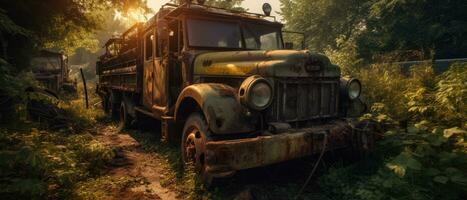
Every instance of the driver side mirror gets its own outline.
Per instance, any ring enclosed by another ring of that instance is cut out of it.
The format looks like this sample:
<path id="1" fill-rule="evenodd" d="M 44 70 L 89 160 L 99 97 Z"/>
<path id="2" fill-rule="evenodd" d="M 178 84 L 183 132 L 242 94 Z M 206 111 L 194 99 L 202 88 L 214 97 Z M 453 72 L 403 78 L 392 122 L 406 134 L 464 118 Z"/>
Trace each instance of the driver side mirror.
<path id="1" fill-rule="evenodd" d="M 285 45 L 285 49 L 290 50 L 294 49 L 294 44 L 291 42 L 286 42 Z"/>

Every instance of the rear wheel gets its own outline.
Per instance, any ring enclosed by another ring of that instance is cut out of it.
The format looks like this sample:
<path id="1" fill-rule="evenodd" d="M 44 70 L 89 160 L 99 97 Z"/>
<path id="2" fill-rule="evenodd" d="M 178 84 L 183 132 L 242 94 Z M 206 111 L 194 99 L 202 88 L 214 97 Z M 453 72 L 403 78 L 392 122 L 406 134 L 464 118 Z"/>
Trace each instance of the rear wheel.
<path id="1" fill-rule="evenodd" d="M 111 108 L 110 103 L 110 99 L 108 95 L 104 95 L 101 97 L 102 101 L 102 107 L 103 109 L 106 114 L 109 114 L 111 109 L 110 106 Z"/>
<path id="2" fill-rule="evenodd" d="M 182 157 L 185 168 L 193 167 L 197 175 L 200 179 L 205 185 L 210 186 L 213 180 L 213 178 L 206 172 L 205 159 L 205 147 L 207 140 L 208 126 L 203 116 L 197 113 L 194 113 L 188 118 L 186 122 L 183 130 L 183 134 L 181 143 L 181 147 Z"/>
<path id="3" fill-rule="evenodd" d="M 119 130 L 124 130 L 122 129 L 130 128 L 131 124 L 133 120 L 133 119 L 130 114 L 129 116 L 128 110 L 128 106 L 123 100 L 121 103 L 119 115 Z"/>
<path id="4" fill-rule="evenodd" d="M 117 94 L 113 92 L 112 91 L 109 97 L 109 101 L 108 101 L 111 114 L 111 116 L 113 120 L 117 120 L 119 119 L 121 103 L 122 102 L 118 101 Z"/>

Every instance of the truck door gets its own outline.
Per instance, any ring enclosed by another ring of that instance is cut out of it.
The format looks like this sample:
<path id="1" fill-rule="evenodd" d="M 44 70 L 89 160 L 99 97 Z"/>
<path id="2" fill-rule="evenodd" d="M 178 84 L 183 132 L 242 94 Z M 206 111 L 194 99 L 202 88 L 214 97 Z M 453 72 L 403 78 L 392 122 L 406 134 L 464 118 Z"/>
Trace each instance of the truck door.
<path id="1" fill-rule="evenodd" d="M 154 71 L 154 54 L 153 56 L 155 43 L 154 29 L 152 28 L 148 30 L 147 30 L 145 34 L 144 35 L 144 48 L 143 55 L 144 59 L 143 82 L 143 105 L 148 108 L 152 108 L 153 102 L 153 93 Z"/>
<path id="2" fill-rule="evenodd" d="M 164 47 L 164 41 L 161 39 L 159 31 L 155 31 L 156 38 L 155 40 L 156 42 L 154 54 L 154 62 L 153 60 L 154 71 L 153 94 L 153 105 L 152 109 L 160 116 L 165 115 L 167 104 L 167 98 L 166 87 L 167 85 L 166 80 L 167 76 L 165 67 L 163 67 L 162 50 Z M 156 29 L 160 27 L 156 27 Z"/>

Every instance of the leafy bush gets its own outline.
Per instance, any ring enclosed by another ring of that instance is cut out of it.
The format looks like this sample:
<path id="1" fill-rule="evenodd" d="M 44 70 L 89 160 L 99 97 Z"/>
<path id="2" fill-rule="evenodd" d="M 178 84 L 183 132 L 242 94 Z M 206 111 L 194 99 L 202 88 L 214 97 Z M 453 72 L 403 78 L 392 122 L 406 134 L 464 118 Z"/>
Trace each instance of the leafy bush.
<path id="1" fill-rule="evenodd" d="M 62 133 L 57 133 L 37 130 L 33 128 L 30 132 L 22 132 L 12 133 L 2 128 L 0 141 L 1 145 L 0 154 L 0 165 L 2 168 L 0 186 L 1 184 L 0 195 L 12 198 L 18 194 L 25 198 L 53 197 L 58 198 L 62 198 L 70 195 L 75 184 L 85 180 L 90 177 L 98 175 L 104 164 L 110 161 L 114 156 L 113 150 L 107 148 L 93 139 L 91 135 L 76 135 L 68 136 Z"/>
<path id="2" fill-rule="evenodd" d="M 0 58 L 0 85 L 2 86 L 1 90 L 9 96 L 22 99 L 25 99 L 26 96 L 24 91 L 27 87 L 32 86 L 40 86 L 40 85 L 31 72 L 21 72 L 16 74 L 12 72 L 14 67 L 4 60 Z"/>
<path id="3" fill-rule="evenodd" d="M 77 192 L 77 184 L 84 184 L 88 179 L 99 176 L 105 166 L 114 156 L 114 151 L 96 140 L 88 133 L 89 127 L 95 126 L 97 118 L 103 114 L 99 111 L 84 108 L 83 100 L 74 100 L 73 102 L 51 101 L 46 100 L 42 102 L 54 106 L 59 106 L 64 117 L 68 117 L 72 123 L 67 127 L 54 131 L 31 127 L 44 127 L 36 123 L 26 122 L 20 117 L 8 124 L 0 126 L 0 166 L 2 170 L 0 174 L 0 195 L 4 199 L 22 198 L 26 199 L 51 198 L 66 198 Z"/>
<path id="4" fill-rule="evenodd" d="M 354 40 L 354 38 L 346 38 L 345 36 L 341 36 L 336 39 L 337 48 L 333 48 L 329 47 L 325 49 L 325 54 L 331 59 L 332 63 L 336 64 L 341 67 L 342 74 L 345 76 L 349 76 L 357 74 L 363 64 L 363 59 L 359 58 L 358 52 L 357 45 Z"/>
<path id="5" fill-rule="evenodd" d="M 410 128 L 408 133 L 400 130 L 387 131 L 385 140 L 379 143 L 377 151 L 372 159 L 373 165 L 362 166 L 362 163 L 348 167 L 330 170 L 328 174 L 322 178 L 320 183 L 326 193 L 336 199 L 458 199 L 467 193 L 467 175 L 465 166 L 467 166 L 467 144 L 464 140 L 467 132 L 457 128 L 445 129 L 436 128 L 431 130 L 427 126 L 426 122 L 422 122 Z"/>
<path id="6" fill-rule="evenodd" d="M 355 76 L 359 77 L 363 82 L 366 101 L 371 104 L 371 111 L 362 118 L 370 118 L 380 123 L 387 131 L 369 160 L 348 167 L 331 169 L 328 174 L 321 178 L 320 184 L 326 194 L 335 199 L 463 199 L 467 194 L 467 156 L 466 127 L 467 115 L 466 110 L 467 64 L 455 64 L 446 72 L 438 77 L 434 76 L 430 66 L 415 66 L 408 75 L 401 72 L 398 66 L 380 64 L 361 69 Z M 399 127 L 404 119 L 406 126 Z"/>

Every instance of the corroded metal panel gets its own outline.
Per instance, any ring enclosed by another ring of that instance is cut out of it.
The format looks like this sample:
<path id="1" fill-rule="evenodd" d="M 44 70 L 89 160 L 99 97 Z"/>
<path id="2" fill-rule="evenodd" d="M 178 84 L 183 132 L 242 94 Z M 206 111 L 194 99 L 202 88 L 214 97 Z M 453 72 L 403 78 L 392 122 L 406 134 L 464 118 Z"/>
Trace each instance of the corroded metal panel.
<path id="1" fill-rule="evenodd" d="M 153 95 L 154 71 L 154 64 L 152 60 L 152 58 L 150 61 L 146 61 L 144 64 L 143 77 L 143 104 L 148 107 L 151 107 L 153 104 Z"/>
<path id="2" fill-rule="evenodd" d="M 266 77 L 340 77 L 340 71 L 338 67 L 331 64 L 328 58 L 323 55 L 317 54 L 313 54 L 307 51 L 283 50 L 263 51 L 265 50 L 258 50 L 254 51 L 243 51 L 217 52 L 205 53 L 196 57 L 194 64 L 194 75 L 207 76 L 241 76 L 260 75 Z M 314 65 L 318 62 L 321 67 L 315 68 L 318 70 L 311 70 L 306 66 Z"/>
<path id="3" fill-rule="evenodd" d="M 252 118 L 246 116 L 247 109 L 238 102 L 236 89 L 223 84 L 209 83 L 205 83 L 201 84 L 196 84 L 186 87 L 181 93 L 176 104 L 176 110 L 178 110 L 185 99 L 189 98 L 194 99 L 202 110 L 206 118 L 211 131 L 216 134 L 220 134 L 243 133 L 250 132 L 255 130 L 252 122 Z M 176 114 L 175 119 L 179 118 Z"/>
<path id="4" fill-rule="evenodd" d="M 206 161 L 209 169 L 214 173 L 229 171 L 234 171 L 272 164 L 305 156 L 320 152 L 324 148 L 323 143 L 325 135 L 329 138 L 326 147 L 327 151 L 334 149 L 346 147 L 351 145 L 350 141 L 352 132 L 350 125 L 342 121 L 337 121 L 332 124 L 324 125 L 315 128 L 293 129 L 281 134 L 273 135 L 268 135 L 251 138 L 234 140 L 216 141 L 211 141 L 206 144 Z"/>

